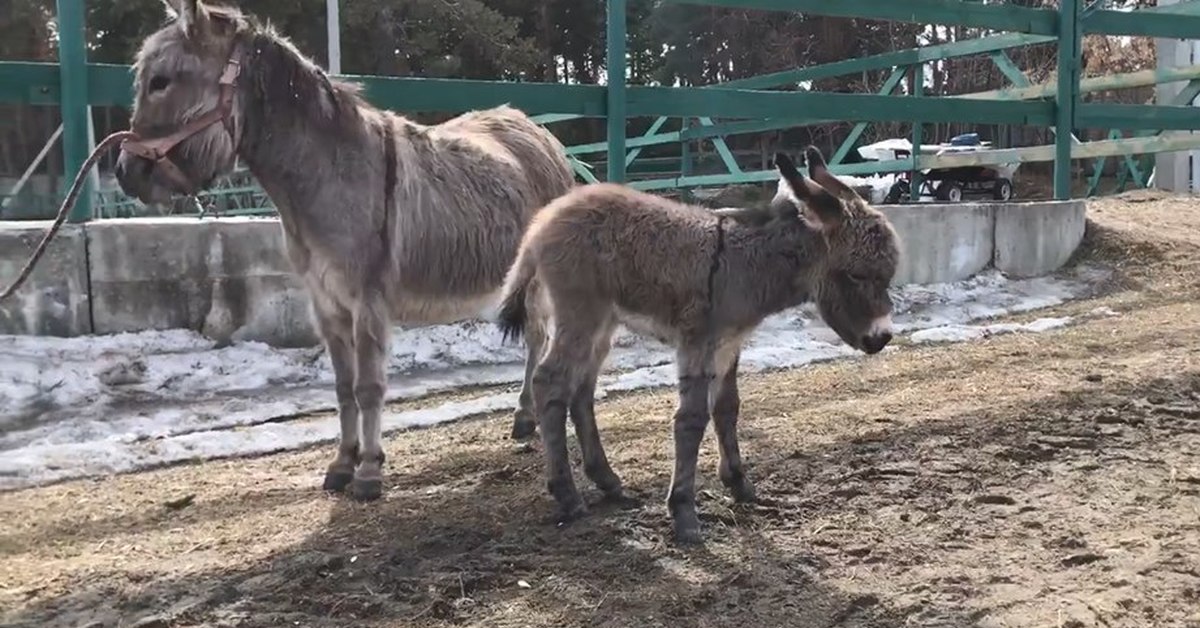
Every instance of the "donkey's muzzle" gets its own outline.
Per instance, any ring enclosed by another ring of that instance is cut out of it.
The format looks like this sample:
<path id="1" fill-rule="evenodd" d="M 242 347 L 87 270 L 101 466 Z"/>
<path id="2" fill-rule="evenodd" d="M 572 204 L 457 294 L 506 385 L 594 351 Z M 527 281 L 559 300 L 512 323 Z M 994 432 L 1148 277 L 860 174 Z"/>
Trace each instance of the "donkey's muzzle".
<path id="1" fill-rule="evenodd" d="M 884 349 L 889 344 L 893 337 L 892 332 L 884 332 L 863 336 L 860 342 L 862 349 L 866 354 L 871 355 L 878 353 Z"/>

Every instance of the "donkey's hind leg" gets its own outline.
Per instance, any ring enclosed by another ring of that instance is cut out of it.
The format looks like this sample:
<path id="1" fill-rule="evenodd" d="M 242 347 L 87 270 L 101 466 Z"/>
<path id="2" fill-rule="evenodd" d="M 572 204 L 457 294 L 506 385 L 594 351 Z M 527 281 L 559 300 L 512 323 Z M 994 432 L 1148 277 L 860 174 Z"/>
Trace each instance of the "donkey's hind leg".
<path id="1" fill-rule="evenodd" d="M 359 457 L 359 410 L 354 394 L 355 372 L 355 355 L 353 345 L 353 322 L 350 313 L 324 301 L 320 294 L 314 294 L 314 306 L 318 327 L 329 355 L 334 373 L 340 425 L 340 436 L 336 458 L 328 465 L 323 484 L 326 491 L 340 492 L 351 483 Z"/>
<path id="2" fill-rule="evenodd" d="M 570 414 L 580 446 L 583 458 L 583 467 L 588 478 L 610 498 L 620 498 L 623 492 L 621 480 L 613 470 L 606 456 L 599 434 L 594 411 L 594 400 L 597 377 L 611 347 L 611 339 L 615 326 L 615 321 L 610 321 L 599 330 L 594 339 L 592 352 L 588 362 L 582 365 L 578 376 L 579 380 L 573 392 L 570 407 Z"/>
<path id="3" fill-rule="evenodd" d="M 384 299 L 378 295 L 366 295 L 354 315 L 354 337 L 357 369 L 354 390 L 354 395 L 361 413 L 362 429 L 361 459 L 355 472 L 351 488 L 352 497 L 361 501 L 375 500 L 382 495 L 382 468 L 385 461 L 385 455 L 382 447 L 381 424 L 382 407 L 386 389 L 386 366 L 387 350 L 390 340 L 390 321 Z"/>
<path id="4" fill-rule="evenodd" d="M 557 502 L 560 521 L 569 521 L 584 515 L 587 509 L 576 487 L 568 459 L 566 425 L 568 406 L 588 364 L 594 336 L 602 325 L 605 316 L 589 304 L 568 301 L 573 309 L 565 316 L 556 320 L 556 330 L 548 352 L 535 369 L 532 379 L 532 390 L 545 452 L 547 489 Z"/>
<path id="5" fill-rule="evenodd" d="M 547 308 L 539 302 L 537 281 L 533 281 L 527 288 L 526 307 L 527 315 L 524 333 L 527 350 L 523 382 L 519 397 L 519 406 L 514 415 L 511 435 L 512 439 L 521 440 L 534 436 L 537 428 L 537 421 L 533 398 L 532 384 L 533 372 L 541 359 L 546 343 L 546 324 Z"/>

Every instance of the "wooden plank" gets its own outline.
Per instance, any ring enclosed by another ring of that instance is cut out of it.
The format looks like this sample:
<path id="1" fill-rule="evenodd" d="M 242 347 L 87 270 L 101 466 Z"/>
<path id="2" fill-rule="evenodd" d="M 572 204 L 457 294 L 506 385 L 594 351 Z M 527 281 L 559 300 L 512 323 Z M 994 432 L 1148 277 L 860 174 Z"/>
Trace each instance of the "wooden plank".
<path id="1" fill-rule="evenodd" d="M 1072 132 L 1075 127 L 1077 105 L 1079 101 L 1079 89 L 1081 66 L 1081 34 L 1079 23 L 1082 11 L 1082 0 L 1060 0 L 1059 24 L 1060 38 L 1057 54 L 1057 82 L 1055 126 L 1055 151 L 1053 180 L 1054 196 L 1058 201 L 1071 198 L 1071 175 Z"/>
<path id="2" fill-rule="evenodd" d="M 910 121 L 921 119 L 928 123 L 951 122 L 983 122 L 995 124 L 1022 124 L 1048 126 L 1053 123 L 1053 107 L 1051 103 L 970 100 L 940 97 L 921 98 L 862 94 L 754 91 L 745 90 L 630 86 L 629 91 L 628 115 L 633 116 L 700 116 L 734 118 L 770 118 L 782 112 L 803 111 L 815 119 L 828 119 L 852 121 Z"/>
<path id="3" fill-rule="evenodd" d="M 607 75 L 606 98 L 606 138 L 608 142 L 607 181 L 617 183 L 624 183 L 626 179 L 625 169 L 627 120 L 626 55 L 626 0 L 606 0 L 606 71 Z"/>
<path id="4" fill-rule="evenodd" d="M 1079 93 L 1086 93 L 1146 86 L 1200 78 L 1200 65 L 1193 66 L 1144 70 L 1082 79 L 1079 84 Z M 958 98 L 978 100 L 1031 100 L 1055 97 L 1057 86 L 1055 82 L 1045 83 L 992 90 L 952 96 Z"/>
<path id="5" fill-rule="evenodd" d="M 1200 147 L 1200 134 L 1172 133 L 1151 137 L 1139 137 L 1081 143 L 1072 146 L 1071 159 L 1090 159 L 1098 157 L 1193 150 Z M 979 166 L 1055 161 L 1056 145 L 1050 144 L 1032 147 L 988 150 L 937 155 L 922 155 L 919 159 L 919 169 Z M 660 190 L 684 187 L 714 186 L 771 181 L 779 175 L 773 170 L 743 172 L 739 175 L 726 174 L 668 178 L 633 182 L 632 187 L 644 190 Z M 902 172 L 912 168 L 912 160 L 904 159 L 831 165 L 829 170 L 840 175 L 863 175 Z"/>
<path id="6" fill-rule="evenodd" d="M 860 122 L 855 125 L 831 158 L 829 164 L 837 164 L 842 162 L 849 151 L 854 145 L 868 126 L 866 122 Z M 881 96 L 891 94 L 903 78 L 905 74 L 905 66 L 895 67 L 878 92 Z"/>
<path id="7" fill-rule="evenodd" d="M 90 120 L 91 113 L 88 104 L 88 89 L 85 17 L 85 8 L 83 0 L 56 0 L 56 16 L 58 21 L 60 70 L 59 75 L 63 131 L 61 141 L 64 160 L 64 193 L 82 167 L 91 151 Z M 86 177 L 76 203 L 68 216 L 71 223 L 82 223 L 90 219 L 92 211 L 92 195 L 94 188 L 91 177 Z"/>
<path id="8" fill-rule="evenodd" d="M 1097 10 L 1084 18 L 1083 28 L 1089 34 L 1145 36 L 1163 38 L 1194 39 L 1200 32 L 1200 15 L 1193 15 L 1180 12 L 1164 12 Z"/>
<path id="9" fill-rule="evenodd" d="M 1007 31 L 1048 35 L 1057 34 L 1057 21 L 1054 11 L 1007 5 L 986 5 L 981 3 L 956 0 L 696 0 L 664 0 L 670 2 L 730 8 L 798 12 L 837 17 L 853 17 L 927 24 L 959 25 Z"/>
<path id="10" fill-rule="evenodd" d="M 761 89 L 864 72 L 939 60 L 964 57 L 1022 46 L 1058 41 L 1056 37 L 1018 33 L 1009 33 L 999 35 L 890 52 L 767 74 L 715 84 L 709 87 L 747 89 Z"/>
<path id="11" fill-rule="evenodd" d="M 1091 128 L 1155 129 L 1174 130 L 1200 130 L 1200 114 L 1195 107 L 1187 106 L 1145 105 L 1133 105 L 1102 103 L 1086 103 L 1079 106 L 1077 126 Z"/>
<path id="12" fill-rule="evenodd" d="M 713 144 L 726 168 L 731 173 L 736 174 L 742 172 L 733 155 L 723 139 L 718 136 L 713 138 Z M 710 127 L 714 126 L 713 120 L 708 117 L 700 117 L 699 121 L 701 125 Z"/>
<path id="13" fill-rule="evenodd" d="M 1111 140 L 1104 140 L 1081 143 L 1071 146 L 1070 159 L 1088 159 L 1106 156 L 1111 156 L 1180 151 L 1200 148 L 1200 134 L 1178 132 L 1149 137 L 1136 137 Z M 920 159 L 921 168 L 943 168 L 1055 161 L 1056 144 L 1039 146 L 932 155 L 923 155 Z"/>

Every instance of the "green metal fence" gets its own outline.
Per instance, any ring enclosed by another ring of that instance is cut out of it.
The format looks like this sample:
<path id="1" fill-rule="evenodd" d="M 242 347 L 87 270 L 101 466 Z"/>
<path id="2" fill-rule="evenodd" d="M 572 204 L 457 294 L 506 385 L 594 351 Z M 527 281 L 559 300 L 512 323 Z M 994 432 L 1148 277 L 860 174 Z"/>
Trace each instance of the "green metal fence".
<path id="1" fill-rule="evenodd" d="M 607 141 L 570 147 L 580 178 L 593 182 L 597 177 L 583 156 L 603 153 L 607 181 L 627 181 L 645 147 L 667 144 L 680 145 L 679 169 L 631 182 L 635 188 L 658 190 L 773 180 L 772 170 L 745 170 L 724 141 L 726 137 L 832 121 L 857 122 L 831 159 L 833 171 L 844 175 L 914 171 L 935 167 L 1053 161 L 1055 198 L 1069 198 L 1071 159 L 1122 157 L 1126 174 L 1143 183 L 1148 168 L 1133 156 L 1200 147 L 1200 135 L 1173 132 L 1200 129 L 1200 116 L 1190 103 L 1200 90 L 1200 69 L 1155 70 L 1081 80 L 1081 38 L 1085 33 L 1200 39 L 1200 0 L 1134 11 L 1111 10 L 1081 0 L 1061 0 L 1058 10 L 956 0 L 670 0 L 664 2 L 975 27 L 1008 32 L 966 41 L 909 49 L 700 87 L 626 86 L 625 0 L 608 0 L 607 85 L 569 85 L 469 80 L 347 76 L 363 84 L 366 97 L 377 106 L 403 111 L 463 111 L 507 103 L 533 114 L 544 124 L 589 117 L 607 119 Z M 84 46 L 84 0 L 57 0 L 61 63 L 0 62 L 0 102 L 61 106 L 64 125 L 62 137 L 66 171 L 73 174 L 88 154 L 88 106 L 129 106 L 132 97 L 129 67 L 88 63 Z M 913 124 L 913 143 L 920 145 L 922 124 L 952 122 L 1043 126 L 1060 130 L 1053 145 L 937 156 L 914 154 L 911 158 L 852 164 L 843 162 L 869 123 L 898 121 Z M 961 96 L 924 96 L 918 87 L 909 95 L 893 94 L 908 72 L 920 77 L 924 63 L 986 53 L 1013 84 L 1011 88 Z M 1175 102 L 1153 105 L 1124 105 L 1081 102 L 1082 93 L 1181 81 L 1190 81 Z M 888 68 L 892 71 L 877 95 L 773 90 L 816 79 Z M 1057 75 L 1053 85 L 1032 85 L 1004 52 L 1015 47 L 1058 42 Z M 696 174 L 691 143 L 711 141 L 724 172 Z M 232 211 L 270 211 L 266 196 L 254 197 L 254 186 L 231 181 L 221 193 L 262 198 Z M 1079 143 L 1071 131 L 1084 128 L 1107 129 L 1109 140 Z M 626 138 L 628 118 L 654 117 L 647 134 Z M 110 194 L 101 200 L 107 215 L 134 211 Z M 90 202 L 82 202 L 70 218 L 82 222 L 95 215 Z"/>

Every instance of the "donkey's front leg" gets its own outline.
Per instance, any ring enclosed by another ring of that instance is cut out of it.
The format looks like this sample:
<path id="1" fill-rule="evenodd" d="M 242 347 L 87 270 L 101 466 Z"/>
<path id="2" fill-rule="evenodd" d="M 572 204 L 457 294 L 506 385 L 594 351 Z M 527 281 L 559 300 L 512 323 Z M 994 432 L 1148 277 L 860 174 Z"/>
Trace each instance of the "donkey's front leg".
<path id="1" fill-rule="evenodd" d="M 673 520 L 675 536 L 678 543 L 697 543 L 702 540 L 700 524 L 696 508 L 694 483 L 699 448 L 710 417 L 708 404 L 710 387 L 713 378 L 712 349 L 706 346 L 702 348 L 685 346 L 678 351 L 679 381 L 679 405 L 674 417 L 675 464 L 668 500 L 668 507 Z"/>
<path id="2" fill-rule="evenodd" d="M 348 312 L 317 306 L 318 325 L 331 361 L 334 373 L 340 425 L 340 436 L 336 458 L 327 468 L 324 480 L 324 490 L 339 492 L 351 483 L 359 458 L 359 410 L 354 394 L 356 357 L 352 346 L 353 332 L 352 319 Z"/>
<path id="3" fill-rule="evenodd" d="M 354 388 L 354 395 L 361 413 L 362 435 L 359 465 L 355 472 L 351 488 L 352 497 L 361 501 L 378 499 L 382 493 L 382 468 L 386 457 L 382 447 L 381 416 L 386 387 L 386 366 L 387 350 L 390 339 L 390 320 L 382 297 L 374 296 L 363 300 L 355 314 L 354 331 L 357 373 Z"/>
<path id="4" fill-rule="evenodd" d="M 738 444 L 737 427 L 740 405 L 737 377 L 740 347 L 740 341 L 729 345 L 723 345 L 716 355 L 716 383 L 711 393 L 712 399 L 711 410 L 720 453 L 719 474 L 721 481 L 730 491 L 736 502 L 743 503 L 755 502 L 755 488 L 745 474 Z"/>

